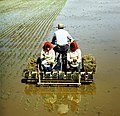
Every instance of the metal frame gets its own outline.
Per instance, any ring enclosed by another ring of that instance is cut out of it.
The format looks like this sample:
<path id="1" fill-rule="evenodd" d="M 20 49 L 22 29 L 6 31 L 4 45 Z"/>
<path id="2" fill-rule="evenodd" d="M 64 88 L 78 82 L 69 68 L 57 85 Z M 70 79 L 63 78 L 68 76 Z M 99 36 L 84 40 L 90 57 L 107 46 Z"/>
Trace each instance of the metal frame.
<path id="1" fill-rule="evenodd" d="M 40 79 L 40 75 L 38 78 L 38 82 L 37 85 L 76 85 L 80 86 L 81 84 L 80 79 L 81 81 L 81 77 L 79 73 L 79 80 L 77 84 L 77 82 L 75 83 L 76 82 L 72 83 L 73 82 L 69 83 L 71 82 L 65 83 L 66 82 L 60 83 L 62 82 L 58 83 L 60 82 L 56 83 L 50 82 L 49 83 L 45 82 L 47 83 L 41 81 L 43 80 Z"/>
<path id="2" fill-rule="evenodd" d="M 23 72 L 23 77 L 26 77 L 23 80 L 23 81 L 26 80 L 26 82 L 33 82 L 35 81 L 38 86 L 41 85 L 76 85 L 80 86 L 82 82 L 83 83 L 89 83 L 93 82 L 93 72 L 76 72 L 72 74 L 71 72 L 67 72 L 66 76 L 64 73 L 64 71 L 60 71 L 56 72 L 57 74 L 57 76 L 53 77 L 55 76 L 51 76 L 51 72 L 47 72 L 45 75 L 43 71 L 42 73 L 39 69 L 39 64 L 38 67 L 36 71 L 30 71 L 28 70 Z M 27 78 L 25 75 L 28 73 Z M 75 76 L 75 79 L 72 78 Z M 43 77 L 41 74 L 43 73 Z M 77 78 L 77 83 L 76 81 Z M 55 73 L 54 71 L 53 73 Z"/>
<path id="3" fill-rule="evenodd" d="M 80 79 L 81 81 L 81 77 L 79 73 L 79 82 L 77 83 L 71 83 L 73 82 L 69 83 L 50 83 L 52 82 L 48 83 L 42 82 L 40 75 L 39 65 L 38 64 L 38 73 L 39 73 L 37 85 L 47 85 L 51 84 L 54 85 L 79 85 L 80 87 L 81 84 Z M 33 72 L 36 73 L 37 73 L 37 72 Z"/>

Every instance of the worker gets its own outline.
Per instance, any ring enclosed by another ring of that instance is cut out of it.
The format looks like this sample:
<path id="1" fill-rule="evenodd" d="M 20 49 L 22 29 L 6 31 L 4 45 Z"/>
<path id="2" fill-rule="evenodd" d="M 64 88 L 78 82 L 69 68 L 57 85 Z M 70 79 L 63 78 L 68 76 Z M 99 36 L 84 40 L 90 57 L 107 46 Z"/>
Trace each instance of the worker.
<path id="1" fill-rule="evenodd" d="M 80 66 L 82 66 L 81 61 L 82 57 L 81 59 L 81 51 L 78 47 L 77 43 L 76 42 L 72 42 L 70 45 L 70 49 L 67 54 L 67 57 L 68 65 L 70 68 L 70 69 L 72 72 L 75 71 L 79 72 L 82 67 Z"/>
<path id="2" fill-rule="evenodd" d="M 64 24 L 58 24 L 58 30 L 54 32 L 54 35 L 52 39 L 52 44 L 56 45 L 54 48 L 55 52 L 60 52 L 68 50 L 69 46 L 69 42 L 73 42 L 74 40 L 70 34 L 64 29 Z"/>
<path id="3" fill-rule="evenodd" d="M 52 70 L 55 59 L 55 50 L 54 52 L 53 47 L 51 43 L 49 42 L 45 42 L 42 49 L 41 54 L 40 60 L 39 58 L 38 61 L 41 66 L 40 67 L 42 68 L 39 68 L 45 72 L 43 73 L 49 72 L 53 71 Z"/>
<path id="4" fill-rule="evenodd" d="M 64 29 L 64 24 L 58 24 L 58 30 L 54 32 L 54 37 L 53 35 L 52 42 L 51 42 L 53 45 L 57 45 L 54 47 L 55 55 L 58 51 L 59 55 L 58 56 L 56 55 L 57 62 L 59 60 L 60 54 L 62 54 L 62 58 L 63 66 L 65 68 L 61 68 L 65 71 L 66 71 L 67 63 L 67 52 L 69 48 L 69 43 L 73 42 L 74 40 L 70 34 L 65 30 Z M 66 62 L 63 62 L 64 61 Z"/>

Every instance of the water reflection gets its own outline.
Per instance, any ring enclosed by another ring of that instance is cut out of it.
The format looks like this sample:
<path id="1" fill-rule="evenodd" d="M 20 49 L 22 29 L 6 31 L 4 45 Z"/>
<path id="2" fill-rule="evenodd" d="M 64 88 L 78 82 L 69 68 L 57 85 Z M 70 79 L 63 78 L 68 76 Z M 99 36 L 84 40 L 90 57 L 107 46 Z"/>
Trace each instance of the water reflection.
<path id="1" fill-rule="evenodd" d="M 48 112 L 57 112 L 59 114 L 67 114 L 68 112 L 72 112 L 77 113 L 79 111 L 81 99 L 81 95 L 92 95 L 96 94 L 96 87 L 95 83 L 91 83 L 93 84 L 85 85 L 81 85 L 81 87 L 42 87 L 44 86 L 40 87 L 36 87 L 36 86 L 31 84 L 26 86 L 25 89 L 25 93 L 28 95 L 38 95 L 42 100 L 42 104 L 44 104 L 44 109 L 47 109 Z"/>

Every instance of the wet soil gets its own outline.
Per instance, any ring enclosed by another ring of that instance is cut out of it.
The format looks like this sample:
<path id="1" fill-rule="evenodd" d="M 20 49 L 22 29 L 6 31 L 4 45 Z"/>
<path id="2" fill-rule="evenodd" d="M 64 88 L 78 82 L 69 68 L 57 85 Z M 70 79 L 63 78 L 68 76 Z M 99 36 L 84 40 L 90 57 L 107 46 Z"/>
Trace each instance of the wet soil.
<path id="1" fill-rule="evenodd" d="M 0 114 L 3 116 L 23 116 L 21 115 L 30 116 L 74 116 L 119 116 L 120 112 L 119 108 L 120 108 L 119 100 L 120 96 L 120 60 L 120 19 L 120 0 L 66 0 L 61 0 L 61 2 L 57 0 L 39 0 L 41 1 L 35 0 L 28 1 L 26 0 L 17 0 L 19 1 L 11 0 L 12 1 L 6 0 L 7 1 L 2 0 L 4 1 L 0 1 L 0 29 L 1 27 L 0 36 L 0 102 Z M 97 64 L 97 71 L 94 77 L 94 83 L 89 85 L 83 85 L 79 88 L 73 87 L 37 87 L 34 85 L 26 85 L 21 82 L 22 73 L 23 69 L 27 66 L 27 60 L 32 57 L 38 58 L 42 45 L 44 41 L 48 40 L 50 41 L 56 26 L 59 23 L 63 23 L 66 25 L 66 29 L 75 38 L 81 49 L 83 54 L 92 54 L 96 58 Z"/>

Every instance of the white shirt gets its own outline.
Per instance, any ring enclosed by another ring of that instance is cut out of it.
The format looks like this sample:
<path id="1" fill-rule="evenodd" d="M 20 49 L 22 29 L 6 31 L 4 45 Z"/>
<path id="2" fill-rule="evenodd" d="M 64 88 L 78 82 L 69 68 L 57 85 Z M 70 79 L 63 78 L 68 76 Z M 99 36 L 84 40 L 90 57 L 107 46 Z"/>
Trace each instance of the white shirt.
<path id="1" fill-rule="evenodd" d="M 45 57 L 46 57 L 45 60 L 42 61 L 42 64 L 48 64 L 46 63 L 50 62 L 54 63 L 55 57 L 55 53 L 53 49 L 52 49 L 48 52 L 43 51 L 43 50 L 42 48 L 41 55 L 41 59 Z"/>
<path id="2" fill-rule="evenodd" d="M 62 29 L 58 29 L 54 34 L 54 35 L 56 38 L 57 44 L 60 45 L 64 45 L 69 43 L 67 42 L 71 40 L 72 43 L 73 39 L 72 37 L 66 30 Z"/>
<path id="3" fill-rule="evenodd" d="M 74 58 L 75 60 L 76 58 L 77 62 L 81 62 L 82 57 L 81 56 L 81 51 L 82 50 L 78 49 L 74 52 L 69 51 L 67 54 L 67 60 L 71 62 L 71 60 L 72 62 Z"/>

